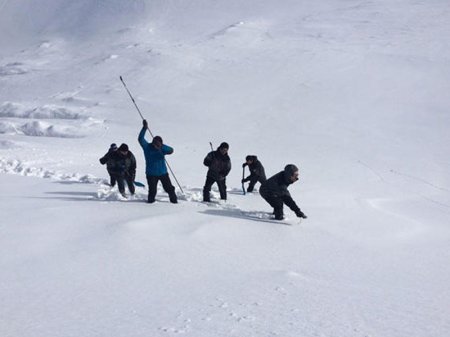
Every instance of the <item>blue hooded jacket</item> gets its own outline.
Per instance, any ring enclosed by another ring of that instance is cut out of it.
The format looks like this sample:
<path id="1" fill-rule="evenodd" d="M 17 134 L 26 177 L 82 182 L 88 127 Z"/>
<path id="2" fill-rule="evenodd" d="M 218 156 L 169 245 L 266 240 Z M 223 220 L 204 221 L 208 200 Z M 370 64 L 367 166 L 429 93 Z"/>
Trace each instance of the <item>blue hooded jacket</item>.
<path id="1" fill-rule="evenodd" d="M 143 149 L 146 162 L 146 175 L 155 176 L 161 176 L 167 174 L 167 168 L 164 155 L 173 154 L 173 148 L 164 144 L 162 145 L 161 149 L 157 149 L 152 143 L 148 143 L 145 139 L 146 128 L 142 128 L 141 132 L 139 133 L 138 140 L 140 144 Z"/>

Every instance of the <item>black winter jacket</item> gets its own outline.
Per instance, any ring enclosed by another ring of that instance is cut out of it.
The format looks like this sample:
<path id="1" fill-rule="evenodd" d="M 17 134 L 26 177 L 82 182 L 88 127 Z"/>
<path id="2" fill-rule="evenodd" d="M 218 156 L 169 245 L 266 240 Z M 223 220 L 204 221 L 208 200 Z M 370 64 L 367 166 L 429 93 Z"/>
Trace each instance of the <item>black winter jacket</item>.
<path id="1" fill-rule="evenodd" d="M 261 196 L 266 199 L 277 198 L 281 198 L 286 205 L 293 211 L 296 213 L 300 212 L 300 209 L 292 198 L 288 190 L 288 186 L 292 183 L 286 175 L 284 171 L 281 171 L 267 180 L 267 181 L 262 184 L 259 191 Z"/>
<path id="2" fill-rule="evenodd" d="M 106 164 L 108 172 L 109 171 L 110 171 L 113 165 L 111 158 L 111 156 L 114 152 L 115 154 L 115 150 L 109 150 L 103 157 L 99 159 L 99 160 L 102 165 Z"/>
<path id="3" fill-rule="evenodd" d="M 266 181 L 266 179 L 265 170 L 262 164 L 257 158 L 257 156 L 251 156 L 252 162 L 253 160 L 252 164 L 248 165 L 249 167 L 250 174 L 246 179 L 245 177 L 244 181 L 249 181 L 253 179 L 254 179 L 262 183 L 262 182 Z"/>
<path id="4" fill-rule="evenodd" d="M 222 155 L 220 151 L 216 150 L 217 151 L 212 151 L 205 157 L 204 162 L 205 166 L 209 167 L 207 174 L 207 176 L 216 180 L 224 180 L 229 173 L 231 169 L 231 162 L 230 158 L 228 154 Z"/>
<path id="5" fill-rule="evenodd" d="M 111 167 L 109 170 L 110 174 L 126 177 L 130 177 L 134 178 L 136 174 L 136 161 L 135 157 L 131 151 L 127 151 L 129 152 L 125 156 L 118 151 L 114 151 L 109 157 L 108 163 L 111 162 Z"/>

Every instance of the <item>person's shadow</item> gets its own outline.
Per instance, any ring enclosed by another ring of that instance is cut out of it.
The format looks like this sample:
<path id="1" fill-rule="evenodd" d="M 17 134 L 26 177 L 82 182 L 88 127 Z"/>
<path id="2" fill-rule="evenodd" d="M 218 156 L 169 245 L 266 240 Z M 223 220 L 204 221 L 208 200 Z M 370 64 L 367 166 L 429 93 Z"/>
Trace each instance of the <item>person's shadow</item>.
<path id="1" fill-rule="evenodd" d="M 82 192 L 76 191 L 72 192 L 68 191 L 62 191 L 60 192 L 45 192 L 46 195 L 49 195 L 49 197 L 42 197 L 42 199 L 54 199 L 68 201 L 100 201 L 96 192 Z"/>
<path id="2" fill-rule="evenodd" d="M 208 215 L 216 216 L 233 218 L 253 221 L 267 223 L 283 225 L 290 225 L 282 221 L 273 219 L 269 217 L 271 213 L 262 212 L 248 211 L 244 211 L 239 209 L 235 209 L 229 208 L 231 209 L 209 209 L 199 212 Z"/>

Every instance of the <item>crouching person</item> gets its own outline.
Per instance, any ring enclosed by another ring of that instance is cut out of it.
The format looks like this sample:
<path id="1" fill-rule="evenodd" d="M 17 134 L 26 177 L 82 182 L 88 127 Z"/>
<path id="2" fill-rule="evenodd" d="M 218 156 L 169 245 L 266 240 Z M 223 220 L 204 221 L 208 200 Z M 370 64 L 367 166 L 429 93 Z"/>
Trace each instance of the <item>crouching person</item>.
<path id="1" fill-rule="evenodd" d="M 246 162 L 242 164 L 243 169 L 244 167 L 248 165 L 250 173 L 250 175 L 244 179 L 242 179 L 242 183 L 249 182 L 249 185 L 247 189 L 247 192 L 253 192 L 255 184 L 258 182 L 262 183 L 266 181 L 266 177 L 264 168 L 262 164 L 255 155 L 248 155 L 246 158 Z"/>
<path id="2" fill-rule="evenodd" d="M 275 219 L 280 220 L 284 219 L 283 208 L 285 203 L 291 210 L 295 212 L 296 216 L 302 218 L 308 218 L 300 209 L 292 198 L 288 190 L 288 186 L 298 180 L 299 175 L 298 168 L 292 164 L 288 164 L 284 170 L 271 177 L 261 185 L 260 194 L 270 205 L 274 210 Z"/>

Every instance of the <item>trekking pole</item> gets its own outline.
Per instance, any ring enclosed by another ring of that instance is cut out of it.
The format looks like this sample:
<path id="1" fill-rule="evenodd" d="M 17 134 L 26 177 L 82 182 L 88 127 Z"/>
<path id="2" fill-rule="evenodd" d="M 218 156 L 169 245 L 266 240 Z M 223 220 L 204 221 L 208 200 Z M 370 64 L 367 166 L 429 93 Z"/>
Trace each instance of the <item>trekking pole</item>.
<path id="1" fill-rule="evenodd" d="M 125 83 L 122 77 L 123 76 L 120 76 L 120 80 L 122 83 L 127 92 L 131 99 L 139 114 L 143 121 L 144 120 L 145 120 L 131 93 Z M 164 159 L 166 164 L 173 177 L 177 184 L 183 195 L 185 195 L 185 194 L 173 171 L 168 162 L 164 157 Z M 147 124 L 147 129 L 152 137 L 153 139 L 154 137 L 150 129 Z"/>
<path id="2" fill-rule="evenodd" d="M 212 142 L 209 142 L 212 152 L 213 150 L 214 152 Z"/>
<path id="3" fill-rule="evenodd" d="M 242 185 L 243 195 L 247 195 L 246 194 L 244 183 L 243 181 L 245 176 L 245 166 L 243 166 L 242 179 Z"/>
<path id="4" fill-rule="evenodd" d="M 128 94 L 137 110 L 139 114 L 143 121 L 145 118 L 143 116 L 132 95 L 125 83 L 122 77 L 123 76 L 120 76 L 120 80 L 122 83 Z M 147 125 L 147 129 L 152 137 L 154 137 L 151 131 Z"/>

